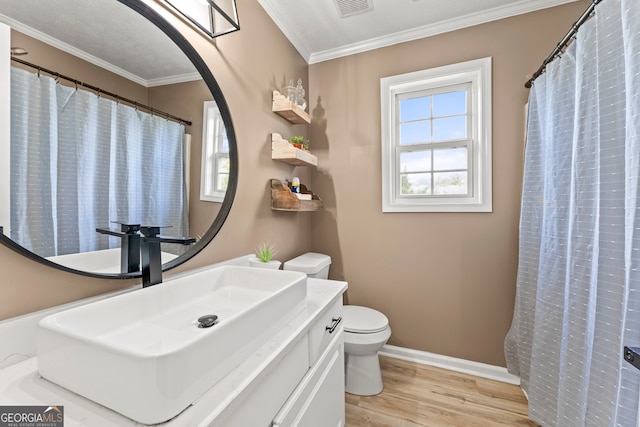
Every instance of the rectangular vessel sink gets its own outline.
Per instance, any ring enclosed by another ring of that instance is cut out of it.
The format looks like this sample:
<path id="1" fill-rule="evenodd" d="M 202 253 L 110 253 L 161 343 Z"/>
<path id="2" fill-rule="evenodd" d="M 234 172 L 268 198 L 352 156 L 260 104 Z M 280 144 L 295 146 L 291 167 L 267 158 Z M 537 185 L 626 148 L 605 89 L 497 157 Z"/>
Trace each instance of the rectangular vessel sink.
<path id="1" fill-rule="evenodd" d="M 161 284 L 54 314 L 40 320 L 37 337 L 39 371 L 42 377 L 139 422 L 146 424 L 161 423 L 174 417 L 196 400 L 226 374 L 268 340 L 269 336 L 306 305 L 306 275 L 299 272 L 270 270 L 231 266 L 221 266 L 192 274 Z M 201 328 L 197 319 L 205 315 L 218 315 L 217 323 L 210 328 Z"/>

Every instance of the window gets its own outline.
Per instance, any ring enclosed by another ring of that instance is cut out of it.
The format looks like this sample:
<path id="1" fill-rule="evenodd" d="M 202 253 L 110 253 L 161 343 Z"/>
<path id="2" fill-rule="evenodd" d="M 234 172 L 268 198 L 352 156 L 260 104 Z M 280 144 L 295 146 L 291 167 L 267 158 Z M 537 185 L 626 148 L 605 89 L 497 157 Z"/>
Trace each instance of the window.
<path id="1" fill-rule="evenodd" d="M 396 76 L 381 78 L 382 140 L 383 212 L 492 212 L 491 183 L 491 57 L 477 60 Z"/>
<path id="2" fill-rule="evenodd" d="M 200 194 L 200 199 L 205 201 L 222 202 L 224 198 L 228 184 L 230 168 L 229 155 L 229 147 L 225 128 L 218 108 L 215 101 L 204 101 L 203 129 L 202 162 Z"/>

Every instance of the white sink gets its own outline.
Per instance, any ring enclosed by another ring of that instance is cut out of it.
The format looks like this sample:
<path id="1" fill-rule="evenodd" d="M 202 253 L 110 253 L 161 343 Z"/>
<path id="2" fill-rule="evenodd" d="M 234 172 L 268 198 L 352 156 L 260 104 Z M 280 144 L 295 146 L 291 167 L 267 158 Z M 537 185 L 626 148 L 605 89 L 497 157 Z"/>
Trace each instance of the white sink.
<path id="1" fill-rule="evenodd" d="M 306 275 L 300 272 L 267 270 L 233 266 L 221 266 L 189 275 L 161 284 L 51 315 L 40 321 L 37 338 L 39 372 L 46 379 L 144 424 L 153 424 L 167 421 L 181 412 L 265 342 L 283 324 L 306 305 Z M 209 314 L 218 315 L 218 323 L 209 328 L 199 328 L 197 318 Z"/>

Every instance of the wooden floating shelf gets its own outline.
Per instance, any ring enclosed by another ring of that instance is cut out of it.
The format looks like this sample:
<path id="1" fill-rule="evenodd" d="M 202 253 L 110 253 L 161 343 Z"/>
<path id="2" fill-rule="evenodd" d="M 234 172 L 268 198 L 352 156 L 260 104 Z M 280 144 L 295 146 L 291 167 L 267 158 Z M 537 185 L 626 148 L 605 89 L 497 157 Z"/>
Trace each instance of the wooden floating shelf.
<path id="1" fill-rule="evenodd" d="M 278 114 L 290 122 L 296 124 L 310 124 L 310 115 L 300 107 L 281 94 L 277 91 L 273 91 L 273 96 L 272 111 Z"/>
<path id="2" fill-rule="evenodd" d="M 318 158 L 307 151 L 296 148 L 279 134 L 277 133 L 272 133 L 272 159 L 280 161 L 297 166 L 317 166 Z"/>
<path id="3" fill-rule="evenodd" d="M 313 200 L 300 200 L 290 189 L 287 184 L 278 179 L 271 179 L 271 210 L 298 212 L 301 211 L 317 211 L 322 209 L 323 203 L 318 196 L 314 194 L 303 184 L 300 185 L 300 192 L 303 194 L 310 194 Z"/>

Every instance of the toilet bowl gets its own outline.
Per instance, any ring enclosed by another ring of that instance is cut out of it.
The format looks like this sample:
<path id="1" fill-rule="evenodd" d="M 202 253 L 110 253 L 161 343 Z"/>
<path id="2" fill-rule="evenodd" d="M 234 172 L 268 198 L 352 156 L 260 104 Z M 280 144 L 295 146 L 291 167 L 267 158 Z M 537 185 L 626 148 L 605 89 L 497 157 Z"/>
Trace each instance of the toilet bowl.
<path id="1" fill-rule="evenodd" d="M 378 356 L 378 352 L 385 344 L 391 335 L 391 331 L 387 317 L 379 311 L 366 307 L 345 304 L 343 314 L 345 365 L 345 388 L 346 392 L 357 395 L 374 395 L 380 393 L 383 389 L 383 385 Z M 304 271 L 309 277 L 327 279 L 331 258 L 327 255 L 309 252 L 284 263 L 283 270 Z"/>
<path id="2" fill-rule="evenodd" d="M 391 331 L 388 320 L 385 315 L 371 308 L 351 305 L 345 305 L 343 313 L 345 360 L 345 389 L 348 393 L 365 396 L 379 394 L 383 389 L 383 385 L 378 356 L 378 352 L 384 345 L 391 335 Z"/>

